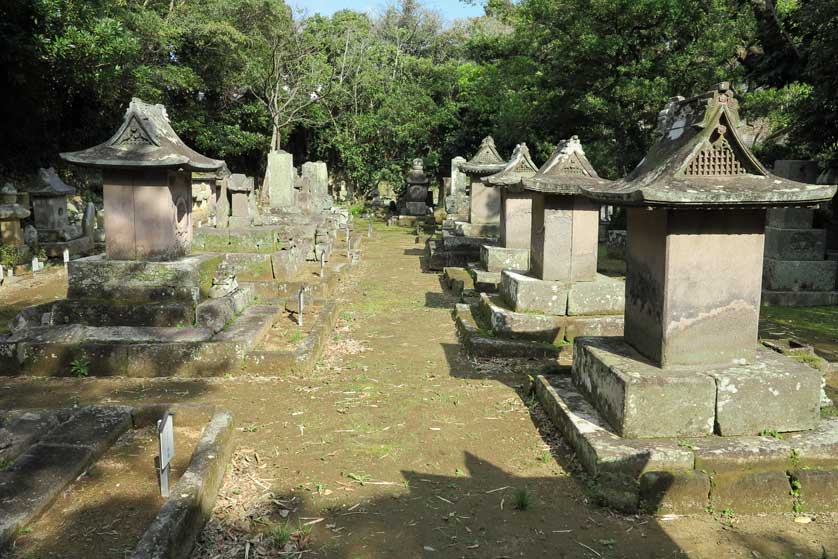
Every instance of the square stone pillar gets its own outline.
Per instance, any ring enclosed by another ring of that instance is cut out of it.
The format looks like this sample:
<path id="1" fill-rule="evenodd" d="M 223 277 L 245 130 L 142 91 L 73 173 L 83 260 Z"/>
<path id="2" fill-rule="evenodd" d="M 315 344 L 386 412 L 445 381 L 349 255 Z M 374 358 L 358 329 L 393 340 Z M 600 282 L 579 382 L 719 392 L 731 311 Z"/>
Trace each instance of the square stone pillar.
<path id="1" fill-rule="evenodd" d="M 579 196 L 556 196 L 536 192 L 533 201 L 531 237 L 531 268 L 537 278 L 549 281 L 578 282 L 595 281 L 597 266 L 597 238 L 599 205 Z"/>
<path id="2" fill-rule="evenodd" d="M 187 171 L 173 171 L 165 169 L 127 170 L 107 169 L 103 172 L 107 258 L 114 260 L 172 260 L 190 253 L 192 236 L 191 211 L 191 173 Z"/>
<path id="3" fill-rule="evenodd" d="M 658 366 L 732 363 L 737 360 L 753 361 L 757 346 L 765 220 L 765 210 L 729 210 L 710 213 L 702 210 L 641 209 L 628 208 L 628 229 L 625 317 L 625 340 Z"/>
<path id="4" fill-rule="evenodd" d="M 531 242 L 532 219 L 533 209 L 533 192 L 528 191 L 514 192 L 501 188 L 500 221 L 500 246 L 507 248 L 529 249 Z"/>
<path id="5" fill-rule="evenodd" d="M 500 220 L 500 197 L 499 188 L 488 186 L 482 182 L 479 178 L 473 178 L 471 182 L 470 207 L 469 222 L 473 224 L 498 224 Z"/>
<path id="6" fill-rule="evenodd" d="M 22 246 L 24 242 L 20 221 L 16 219 L 8 220 L 0 221 L 0 244 L 12 246 Z"/>

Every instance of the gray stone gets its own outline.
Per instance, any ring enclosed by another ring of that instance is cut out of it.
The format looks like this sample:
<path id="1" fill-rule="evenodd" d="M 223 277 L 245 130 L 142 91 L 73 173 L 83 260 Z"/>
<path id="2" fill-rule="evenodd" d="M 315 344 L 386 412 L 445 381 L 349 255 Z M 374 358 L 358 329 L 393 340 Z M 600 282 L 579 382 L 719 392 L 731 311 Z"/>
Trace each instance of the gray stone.
<path id="1" fill-rule="evenodd" d="M 710 478 L 706 473 L 697 471 L 659 471 L 644 473 L 640 479 L 640 493 L 642 506 L 647 510 L 659 514 L 673 513 L 684 514 L 701 514 L 705 513 L 709 504 L 709 498 L 712 486 Z"/>
<path id="2" fill-rule="evenodd" d="M 476 223 L 478 224 L 460 221 L 455 221 L 453 233 L 458 236 L 467 237 L 495 238 L 499 236 L 499 224 L 495 223 Z"/>
<path id="3" fill-rule="evenodd" d="M 713 485 L 710 502 L 714 509 L 720 511 L 727 509 L 740 513 L 792 512 L 794 504 L 793 498 L 790 493 L 790 486 L 789 479 L 785 471 L 754 472 L 745 470 L 714 475 L 712 479 Z"/>
<path id="4" fill-rule="evenodd" d="M 550 316 L 527 313 L 518 313 L 502 307 L 497 299 L 483 293 L 481 297 L 480 309 L 488 319 L 492 332 L 499 337 L 518 339 L 529 339 L 551 344 L 557 340 L 563 340 L 563 326 Z"/>
<path id="5" fill-rule="evenodd" d="M 576 337 L 585 336 L 622 336 L 624 329 L 624 320 L 622 315 L 602 316 L 568 316 L 566 319 L 565 340 L 572 343 Z"/>
<path id="6" fill-rule="evenodd" d="M 504 299 L 511 308 L 518 312 L 538 312 L 543 314 L 560 315 L 565 315 L 567 311 L 567 303 L 570 287 L 567 283 L 540 280 L 526 275 L 506 270 L 501 273 L 501 284 L 500 291 Z"/>
<path id="7" fill-rule="evenodd" d="M 826 230 L 818 229 L 781 229 L 773 227 L 766 227 L 765 236 L 765 257 L 781 260 L 823 260 L 826 252 Z"/>
<path id="8" fill-rule="evenodd" d="M 769 227 L 787 229 L 812 229 L 814 218 L 814 210 L 805 208 L 770 208 L 767 212 L 766 225 Z"/>
<path id="9" fill-rule="evenodd" d="M 509 248 L 497 246 L 492 246 L 482 245 L 480 254 L 481 258 L 481 262 L 485 270 L 491 272 L 500 272 L 506 269 L 517 271 L 526 272 L 529 268 L 529 249 L 523 248 Z"/>
<path id="10" fill-rule="evenodd" d="M 763 288 L 769 291 L 832 291 L 836 289 L 836 279 L 838 275 L 838 261 L 827 260 L 815 261 L 789 260 L 779 260 L 771 258 L 765 258 L 763 273 Z"/>
<path id="11" fill-rule="evenodd" d="M 272 150 L 268 155 L 268 159 L 263 190 L 266 194 L 271 208 L 289 209 L 294 205 L 294 180 L 296 175 L 293 163 L 293 157 L 289 152 Z"/>
<path id="12" fill-rule="evenodd" d="M 619 279 L 597 274 L 592 282 L 575 282 L 571 285 L 568 296 L 568 315 L 598 315 L 623 314 L 625 303 L 625 282 Z"/>
<path id="13" fill-rule="evenodd" d="M 424 202 L 409 201 L 405 202 L 405 206 L 407 214 L 413 216 L 424 216 L 428 214 L 428 205 Z"/>
<path id="14" fill-rule="evenodd" d="M 821 373 L 813 368 L 781 354 L 763 348 L 759 350 L 754 363 L 707 371 L 704 372 L 716 380 L 716 432 L 722 436 L 743 435 L 754 435 L 766 429 L 782 432 L 807 430 L 816 427 L 819 417 Z"/>
<path id="15" fill-rule="evenodd" d="M 587 396 L 620 436 L 628 438 L 708 436 L 713 432 L 715 413 L 716 385 L 713 379 L 692 369 L 676 368 L 662 369 L 650 363 L 621 338 L 585 337 L 575 339 L 572 375 L 576 384 Z"/>
<path id="16" fill-rule="evenodd" d="M 790 473 L 792 480 L 798 483 L 799 491 L 800 507 L 803 511 L 813 513 L 831 513 L 838 510 L 838 470 L 810 470 L 796 469 Z"/>

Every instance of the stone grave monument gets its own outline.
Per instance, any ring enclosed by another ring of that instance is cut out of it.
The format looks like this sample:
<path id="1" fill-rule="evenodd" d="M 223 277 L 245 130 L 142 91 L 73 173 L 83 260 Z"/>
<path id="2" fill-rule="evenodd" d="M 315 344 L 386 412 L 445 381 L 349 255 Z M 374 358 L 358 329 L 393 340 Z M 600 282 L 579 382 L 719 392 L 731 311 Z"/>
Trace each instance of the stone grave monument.
<path id="1" fill-rule="evenodd" d="M 226 188 L 230 195 L 230 202 L 231 214 L 228 221 L 229 227 L 233 228 L 248 227 L 253 223 L 252 204 L 251 200 L 254 194 L 254 181 L 252 177 L 248 177 L 243 174 L 232 174 L 227 181 Z"/>
<path id="2" fill-rule="evenodd" d="M 214 288 L 222 259 L 214 255 L 191 255 L 191 172 L 217 170 L 223 163 L 204 156 L 187 147 L 172 129 L 164 107 L 133 99 L 117 132 L 106 143 L 81 151 L 60 154 L 64 160 L 79 165 L 102 169 L 106 226 L 106 254 L 70 261 L 68 268 L 68 298 L 26 309 L 14 319 L 11 335 L 0 338 L 0 369 L 8 374 L 18 371 L 34 374 L 66 374 L 74 360 L 84 359 L 97 374 L 123 374 L 141 376 L 212 375 L 235 369 L 247 351 L 272 323 L 278 309 L 271 307 L 251 307 L 252 291 L 227 282 L 232 288 L 222 292 Z"/>
<path id="3" fill-rule="evenodd" d="M 832 198 L 836 188 L 791 182 L 768 173 L 740 139 L 737 104 L 729 84 L 724 82 L 701 96 L 671 99 L 662 118 L 660 139 L 633 172 L 612 187 L 582 187 L 583 194 L 600 203 L 627 207 L 627 265 L 624 337 L 576 337 L 571 378 L 537 379 L 537 393 L 587 470 L 598 478 L 608 503 L 631 511 L 641 506 L 657 511 L 692 512 L 730 508 L 738 513 L 795 511 L 794 482 L 801 483 L 814 496 L 818 483 L 835 483 L 838 463 L 834 450 L 838 421 L 819 419 L 821 371 L 759 345 L 757 340 L 766 208 L 810 206 Z"/>
<path id="4" fill-rule="evenodd" d="M 479 262 L 481 246 L 495 244 L 499 233 L 500 195 L 497 189 L 484 183 L 486 178 L 503 170 L 507 166 L 497 151 L 494 141 L 491 137 L 486 137 L 477 152 L 471 160 L 458 164 L 458 169 L 465 175 L 469 190 L 469 221 L 459 221 L 448 219 L 443 223 L 441 238 L 429 239 L 426 248 L 426 262 L 430 269 L 441 270 L 447 267 L 464 267 L 470 262 Z"/>
<path id="5" fill-rule="evenodd" d="M 6 183 L 0 190 L 0 246 L 13 247 L 18 253 L 18 262 L 10 263 L 12 266 L 27 261 L 30 256 L 29 250 L 24 241 L 23 232 L 20 221 L 30 216 L 30 211 L 18 202 L 19 193 L 11 183 Z"/>
<path id="6" fill-rule="evenodd" d="M 525 272 L 529 271 L 529 256 L 532 221 L 532 193 L 524 189 L 522 179 L 535 175 L 539 168 L 532 162 L 526 144 L 518 144 L 514 150 L 504 169 L 498 173 L 485 179 L 486 184 L 499 190 L 500 194 L 500 220 L 499 239 L 497 245 L 483 245 L 480 249 L 480 264 L 469 264 L 469 269 L 474 279 L 475 288 L 479 291 L 495 292 L 500 281 L 501 270 L 507 269 Z"/>
<path id="7" fill-rule="evenodd" d="M 458 309 L 459 322 L 472 320 L 484 332 L 489 332 L 495 340 L 495 355 L 558 355 L 563 362 L 568 362 L 572 355 L 572 343 L 577 336 L 622 334 L 625 283 L 620 279 L 597 274 L 598 227 L 599 205 L 585 198 L 582 192 L 583 187 L 609 188 L 613 183 L 600 178 L 587 159 L 578 138 L 561 141 L 551 156 L 534 176 L 520 176 L 515 190 L 525 191 L 529 196 L 526 200 L 531 209 L 529 244 L 530 273 L 506 269 L 500 273 L 500 295 L 481 294 L 479 303 Z"/>
<path id="8" fill-rule="evenodd" d="M 75 189 L 63 182 L 53 168 L 45 169 L 41 168 L 34 184 L 28 191 L 32 203 L 34 227 L 37 231 L 37 244 L 50 258 L 61 258 L 66 248 L 71 255 L 84 255 L 92 253 L 94 248 L 95 206 L 90 202 L 85 209 L 81 224 L 71 224 L 68 218 L 68 197 L 75 195 Z"/>
<path id="9" fill-rule="evenodd" d="M 465 158 L 458 156 L 451 160 L 451 164 L 450 187 L 445 198 L 445 209 L 448 216 L 447 220 L 460 221 L 467 221 L 469 208 L 468 181 L 468 177 L 460 170 L 460 165 L 466 162 Z"/>

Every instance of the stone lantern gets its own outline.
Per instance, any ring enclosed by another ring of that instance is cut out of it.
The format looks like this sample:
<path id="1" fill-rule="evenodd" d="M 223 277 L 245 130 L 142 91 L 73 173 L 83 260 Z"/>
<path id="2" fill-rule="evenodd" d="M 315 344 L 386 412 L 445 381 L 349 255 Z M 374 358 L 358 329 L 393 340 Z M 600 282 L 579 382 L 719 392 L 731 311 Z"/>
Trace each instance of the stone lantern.
<path id="1" fill-rule="evenodd" d="M 688 99 L 674 98 L 660 115 L 659 140 L 633 172 L 610 188 L 583 187 L 583 193 L 598 202 L 627 207 L 627 269 L 625 293 L 625 333 L 623 338 L 577 338 L 574 352 L 573 381 L 622 438 L 641 438 L 722 435 L 755 435 L 766 429 L 782 432 L 814 429 L 819 419 L 821 372 L 757 345 L 766 214 L 768 208 L 811 206 L 831 199 L 837 187 L 799 183 L 774 176 L 766 170 L 740 139 L 737 104 L 729 84 L 723 82 L 707 93 Z"/>
<path id="2" fill-rule="evenodd" d="M 411 170 L 407 173 L 406 182 L 406 187 L 404 195 L 405 214 L 413 216 L 425 216 L 428 212 L 428 207 L 427 203 L 428 195 L 429 180 L 424 172 L 423 162 L 421 158 L 417 158 L 413 160 Z"/>
<path id="3" fill-rule="evenodd" d="M 39 233 L 39 237 L 46 241 L 68 240 L 71 236 L 68 231 L 69 225 L 67 210 L 68 197 L 75 193 L 74 189 L 62 181 L 53 168 L 39 170 L 37 185 L 29 191 L 32 202 L 34 218 L 34 224 Z"/>
<path id="4" fill-rule="evenodd" d="M 191 212 L 192 208 L 191 172 L 196 171 L 204 172 L 218 170 L 224 163 L 201 155 L 185 145 L 172 128 L 164 106 L 147 104 L 135 98 L 131 102 L 125 114 L 124 121 L 113 137 L 104 143 L 82 151 L 60 154 L 66 162 L 103 169 L 104 196 L 107 257 L 112 260 L 174 260 L 190 252 L 192 236 Z"/>
<path id="5" fill-rule="evenodd" d="M 6 183 L 0 190 L 0 244 L 9 246 L 20 247 L 24 247 L 24 241 L 20 221 L 30 216 L 30 211 L 18 203 L 18 192 L 11 183 Z"/>
<path id="6" fill-rule="evenodd" d="M 527 145 L 523 143 L 517 145 L 503 170 L 486 178 L 484 183 L 499 190 L 499 219 L 500 225 L 498 246 L 486 245 L 481 246 L 481 263 L 485 271 L 498 273 L 505 269 L 512 269 L 526 272 L 529 268 L 529 252 L 532 222 L 532 193 L 522 188 L 522 180 L 536 174 L 539 168 L 532 162 Z"/>
<path id="7" fill-rule="evenodd" d="M 470 189 L 470 197 L 469 222 L 476 226 L 485 225 L 497 227 L 500 220 L 500 194 L 498 190 L 484 183 L 484 179 L 503 170 L 506 165 L 496 149 L 493 137 L 486 137 L 475 155 L 468 161 L 459 165 L 459 169 L 467 176 Z M 478 231 L 469 231 L 465 235 L 478 234 Z M 492 229 L 492 227 L 487 227 L 483 229 Z"/>

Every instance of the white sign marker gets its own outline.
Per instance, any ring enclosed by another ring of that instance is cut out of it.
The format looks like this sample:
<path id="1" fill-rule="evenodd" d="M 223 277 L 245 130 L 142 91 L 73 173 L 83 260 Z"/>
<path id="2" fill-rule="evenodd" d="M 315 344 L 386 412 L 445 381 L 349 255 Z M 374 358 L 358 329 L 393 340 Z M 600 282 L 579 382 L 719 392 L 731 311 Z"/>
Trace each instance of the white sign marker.
<path id="1" fill-rule="evenodd" d="M 174 446 L 173 417 L 169 412 L 166 412 L 161 420 L 158 419 L 157 426 L 159 445 L 159 455 L 157 463 L 161 494 L 164 498 L 169 496 L 169 481 L 170 463 L 175 454 Z"/>

